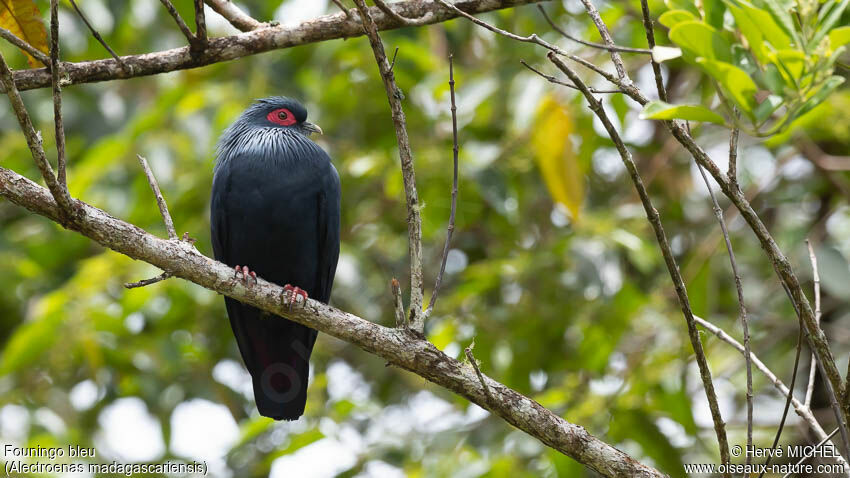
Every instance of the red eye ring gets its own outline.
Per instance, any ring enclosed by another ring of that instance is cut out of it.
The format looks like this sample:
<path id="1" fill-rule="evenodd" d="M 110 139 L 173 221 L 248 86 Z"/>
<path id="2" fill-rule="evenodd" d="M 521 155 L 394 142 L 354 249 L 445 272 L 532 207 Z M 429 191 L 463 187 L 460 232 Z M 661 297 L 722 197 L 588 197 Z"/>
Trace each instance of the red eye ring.
<path id="1" fill-rule="evenodd" d="M 271 122 L 283 126 L 290 126 L 296 123 L 296 119 L 290 110 L 286 108 L 280 108 L 270 112 L 267 116 L 267 119 Z"/>

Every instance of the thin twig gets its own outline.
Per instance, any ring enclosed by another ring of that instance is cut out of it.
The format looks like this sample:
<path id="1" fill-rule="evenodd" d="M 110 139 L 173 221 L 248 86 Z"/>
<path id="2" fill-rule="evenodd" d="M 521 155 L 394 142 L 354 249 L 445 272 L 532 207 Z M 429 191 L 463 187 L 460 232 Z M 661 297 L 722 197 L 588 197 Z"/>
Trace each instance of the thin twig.
<path id="1" fill-rule="evenodd" d="M 481 20 L 459 9 L 455 6 L 443 0 L 434 0 L 438 3 L 454 13 L 467 19 L 483 28 L 513 40 L 528 43 L 537 44 L 556 54 L 567 58 L 593 71 L 620 88 L 626 94 L 642 105 L 649 101 L 631 81 L 629 78 L 621 78 L 616 75 L 609 72 L 582 58 L 567 52 L 553 44 L 541 39 L 536 33 L 526 36 L 521 36 L 499 28 Z M 612 52 L 613 55 L 618 53 Z"/>
<path id="2" fill-rule="evenodd" d="M 537 6 L 545 19 L 554 30 L 566 38 L 570 40 L 589 47 L 610 51 L 616 51 L 626 53 L 646 54 L 651 55 L 651 50 L 649 49 L 638 48 L 618 46 L 616 45 L 612 46 L 604 44 L 587 41 L 571 35 L 561 28 L 551 19 L 542 5 L 538 4 Z"/>
<path id="3" fill-rule="evenodd" d="M 12 32 L 4 28 L 0 27 L 0 37 L 6 40 L 13 45 L 29 54 L 50 69 L 50 58 L 41 51 L 22 39 L 13 34 Z"/>
<path id="4" fill-rule="evenodd" d="M 808 249 L 813 275 L 815 307 L 815 320 L 819 325 L 821 318 L 821 302 L 820 279 L 818 268 L 818 264 L 816 255 L 809 239 L 806 239 L 806 244 Z M 812 352 L 808 384 L 804 402 L 807 407 L 810 407 L 815 383 L 817 364 L 814 356 L 814 352 Z"/>
<path id="5" fill-rule="evenodd" d="M 51 0 L 50 7 L 51 24 L 50 49 L 53 103 L 54 107 L 54 116 L 55 136 L 57 152 L 57 180 L 59 187 L 67 191 L 66 164 L 65 136 L 62 113 L 62 102 L 60 80 L 59 43 L 58 0 Z"/>
<path id="6" fill-rule="evenodd" d="M 170 0 L 160 0 L 174 20 L 183 34 L 186 38 L 190 45 L 194 45 L 196 41 L 196 37 L 185 22 Z"/>
<path id="7" fill-rule="evenodd" d="M 0 55 L 0 81 L 3 85 L 9 98 L 34 160 L 39 169 L 46 184 L 58 206 L 61 214 L 63 226 L 67 226 L 67 221 L 74 218 L 75 205 L 68 192 L 67 188 L 63 188 L 57 180 L 53 170 L 45 155 L 41 134 L 35 131 L 32 122 L 13 79 L 12 73 L 1 52 Z"/>
<path id="8" fill-rule="evenodd" d="M 166 228 L 170 240 L 177 240 L 178 238 L 171 215 L 170 214 L 165 200 L 162 194 L 157 181 L 146 159 L 140 155 L 136 155 L 145 174 L 149 184 L 155 196 L 158 207 Z"/>
<path id="9" fill-rule="evenodd" d="M 581 0 L 587 12 L 596 26 L 599 33 L 606 45 L 612 48 L 616 47 L 607 27 L 593 3 L 589 0 Z M 609 50 L 611 58 L 620 79 L 627 83 L 631 82 L 627 74 L 621 57 L 618 50 Z"/>
<path id="10" fill-rule="evenodd" d="M 214 11 L 223 17 L 233 26 L 240 31 L 245 32 L 255 30 L 264 27 L 265 25 L 253 18 L 238 7 L 230 0 L 205 0 L 205 3 L 211 7 Z"/>
<path id="11" fill-rule="evenodd" d="M 395 64 L 397 57 L 397 55 L 399 51 L 399 47 L 396 47 L 390 64 L 389 70 L 391 73 L 394 69 Z"/>
<path id="12" fill-rule="evenodd" d="M 585 84 L 574 71 L 552 52 L 546 56 L 557 67 L 580 89 L 591 109 L 603 124 L 609 136 L 615 145 L 638 193 L 648 219 L 655 233 L 657 241 L 675 288 L 683 314 L 686 320 L 689 335 L 700 372 L 719 444 L 722 463 L 730 463 L 729 447 L 723 420 L 720 411 L 710 371 L 688 297 L 687 291 L 674 256 L 670 247 L 657 210 L 653 206 L 651 200 L 629 151 L 625 146 L 616 129 L 611 122 L 600 101 L 593 95 Z"/>
<path id="13" fill-rule="evenodd" d="M 129 71 L 128 67 L 121 58 L 106 42 L 99 33 L 93 26 L 76 3 L 75 0 L 70 0 L 70 2 L 77 14 L 87 27 L 94 37 L 108 52 L 118 63 L 125 71 Z"/>
<path id="14" fill-rule="evenodd" d="M 382 0 L 373 0 L 376 6 L 384 13 L 405 26 L 421 26 L 431 21 L 433 14 L 428 12 L 420 18 L 416 19 L 411 19 L 404 17 L 396 12 Z"/>
<path id="15" fill-rule="evenodd" d="M 424 314 L 426 318 L 432 313 L 435 304 L 441 287 L 443 275 L 445 270 L 451 240 L 455 227 L 456 210 L 458 191 L 458 167 L 459 151 L 458 140 L 457 111 L 455 93 L 455 83 L 453 71 L 453 55 L 449 54 L 450 78 L 449 83 L 450 89 L 451 111 L 452 120 L 453 142 L 453 181 L 451 195 L 451 208 L 446 238 L 442 255 L 440 268 L 429 304 Z"/>
<path id="16" fill-rule="evenodd" d="M 208 42 L 207 30 L 205 17 L 204 0 L 194 0 L 195 20 L 196 25 L 195 40 L 194 46 L 200 51 L 204 50 L 207 46 Z"/>
<path id="17" fill-rule="evenodd" d="M 391 281 L 391 290 L 394 298 L 395 316 L 396 327 L 401 327 L 405 326 L 405 316 L 403 302 L 401 295 L 400 283 L 395 277 Z"/>
<path id="18" fill-rule="evenodd" d="M 715 216 L 719 224 L 725 243 L 735 282 L 739 312 L 743 333 L 745 351 L 746 373 L 746 395 L 747 417 L 747 450 L 751 449 L 753 444 L 753 390 L 752 367 L 750 356 L 750 335 L 748 325 L 747 310 L 745 305 L 741 279 L 731 241 L 726 223 L 724 219 L 723 212 L 719 204 L 706 174 L 702 166 L 697 164 L 700 173 L 709 192 Z M 746 455 L 746 464 L 750 464 L 752 459 L 751 453 Z"/>
<path id="19" fill-rule="evenodd" d="M 341 0 L 332 0 L 335 5 L 344 13 L 349 20 L 354 20 L 352 13 L 342 4 Z"/>
<path id="20" fill-rule="evenodd" d="M 792 468 L 795 469 L 816 453 L 818 449 L 822 446 L 833 436 L 839 431 L 839 428 L 835 428 L 827 437 L 824 438 L 807 452 L 804 455 Z M 787 478 L 796 472 L 790 472 L 782 476 L 783 478 Z"/>
<path id="21" fill-rule="evenodd" d="M 355 0 L 365 30 L 377 62 L 391 110 L 398 145 L 406 199 L 407 211 L 408 235 L 411 276 L 410 327 L 420 334 L 424 332 L 423 299 L 423 288 L 420 204 L 416 188 L 413 158 L 406 126 L 406 119 L 401 105 L 402 93 L 396 84 L 393 72 L 390 69 L 388 60 L 375 23 L 364 0 Z"/>
<path id="22" fill-rule="evenodd" d="M 641 0 L 642 17 L 650 54 L 655 45 L 655 40 L 654 31 L 647 0 Z M 651 56 L 651 62 L 656 83 L 656 88 L 659 94 L 659 99 L 666 101 L 668 100 L 666 88 L 665 88 L 660 65 Z"/>
<path id="23" fill-rule="evenodd" d="M 576 90 L 579 88 L 574 85 L 550 75 L 544 73 L 533 67 L 523 60 L 521 58 L 520 63 L 533 72 L 550 82 Z M 610 94 L 623 93 L 623 91 L 618 89 L 616 90 L 600 90 L 593 88 L 589 88 L 592 93 L 597 94 Z"/>
<path id="24" fill-rule="evenodd" d="M 828 438 L 828 436 L 808 407 L 792 396 L 792 405 L 797 413 L 809 426 L 821 440 Z M 790 389 L 751 351 L 750 358 L 754 366 L 773 384 L 779 395 L 785 398 L 789 396 Z M 717 326 L 708 321 L 697 316 L 693 317 L 699 325 L 709 331 L 744 355 L 746 353 L 743 345 Z M 847 468 L 846 461 L 840 456 L 836 459 Z"/>
<path id="25" fill-rule="evenodd" d="M 795 359 L 787 397 L 783 412 L 771 449 L 776 449 L 783 430 L 784 426 L 791 403 L 793 399 L 793 392 L 795 385 L 801 352 L 804 330 L 802 319 L 799 319 L 799 330 L 796 348 Z M 762 478 L 768 465 L 769 465 L 773 456 L 769 453 L 762 467 L 758 478 Z"/>
<path id="26" fill-rule="evenodd" d="M 488 386 L 481 371 L 480 370 L 478 362 L 475 358 L 472 351 L 474 347 L 474 338 L 473 341 L 469 346 L 465 348 L 465 354 L 473 368 L 481 384 L 487 399 L 488 405 L 494 402 L 492 395 Z"/>
<path id="27" fill-rule="evenodd" d="M 125 283 L 123 286 L 128 289 L 138 288 L 147 286 L 163 281 L 173 276 L 168 272 L 164 272 L 158 276 L 151 278 L 142 280 L 135 282 L 129 283 Z"/>
<path id="28" fill-rule="evenodd" d="M 737 127 L 732 130 L 730 135 L 729 150 L 729 163 L 727 171 L 727 176 L 730 183 L 733 187 L 738 188 L 737 169 L 737 149 L 739 133 L 739 129 Z"/>

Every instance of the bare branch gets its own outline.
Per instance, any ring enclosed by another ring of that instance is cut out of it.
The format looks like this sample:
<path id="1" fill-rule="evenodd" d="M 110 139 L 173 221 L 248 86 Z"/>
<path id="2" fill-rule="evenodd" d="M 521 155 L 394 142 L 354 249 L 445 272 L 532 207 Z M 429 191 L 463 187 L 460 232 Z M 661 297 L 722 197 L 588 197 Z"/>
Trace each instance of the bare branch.
<path id="1" fill-rule="evenodd" d="M 160 0 L 174 20 L 183 34 L 186 38 L 190 45 L 194 45 L 196 41 L 196 36 L 190 29 L 178 12 L 170 0 Z"/>
<path id="2" fill-rule="evenodd" d="M 178 236 L 175 229 L 173 221 L 168 209 L 167 204 L 162 194 L 157 181 L 146 159 L 140 155 L 136 155 L 145 174 L 149 184 L 155 196 L 160 213 L 163 220 L 170 240 L 177 240 Z"/>
<path id="3" fill-rule="evenodd" d="M 762 221 L 740 189 L 731 183 L 716 165 L 679 122 L 667 120 L 663 122 L 676 140 L 694 157 L 695 161 L 707 170 L 740 213 L 756 236 L 771 262 L 780 281 L 788 291 L 790 300 L 803 319 L 808 339 L 814 350 L 820 368 L 834 390 L 845 391 L 840 373 L 837 368 L 825 334 L 815 323 L 813 311 L 788 260 L 780 249 Z M 643 93 L 627 76 L 620 78 L 605 71 L 578 57 L 567 54 L 556 47 L 540 39 L 534 34 L 524 37 L 499 29 L 462 12 L 454 12 L 489 30 L 515 40 L 524 42 L 535 43 L 581 64 L 596 72 L 621 89 L 621 91 L 642 106 L 650 101 Z M 842 414 L 845 419 L 850 415 L 850 393 L 846 393 L 842 406 Z M 434 0 L 442 5 L 452 9 L 444 0 Z M 607 27 L 602 23 L 601 28 L 607 32 Z M 617 51 L 610 54 L 619 57 Z"/>
<path id="4" fill-rule="evenodd" d="M 127 65 L 123 61 L 116 53 L 106 42 L 99 33 L 93 26 L 76 3 L 75 0 L 70 0 L 71 5 L 97 41 L 103 46 L 114 59 L 118 62 L 120 66 L 126 70 L 128 69 Z"/>
<path id="5" fill-rule="evenodd" d="M 15 86 L 12 74 L 2 54 L 0 52 L 0 81 L 3 85 L 9 98 L 32 155 L 51 193 L 62 211 L 62 216 L 59 223 L 67 227 L 73 217 L 74 203 L 69 194 L 67 188 L 63 188 L 57 180 L 53 170 L 45 155 L 41 134 L 35 130 L 19 92 Z"/>
<path id="6" fill-rule="evenodd" d="M 355 0 L 365 30 L 377 62 L 391 110 L 398 146 L 404 185 L 407 209 L 408 236 L 411 277 L 410 325 L 413 330 L 421 334 L 424 330 L 423 297 L 423 287 L 420 204 L 416 188 L 413 158 L 406 126 L 406 120 L 401 104 L 403 94 L 397 86 L 375 23 L 364 0 Z"/>
<path id="7" fill-rule="evenodd" d="M 167 272 L 163 272 L 163 273 L 153 278 L 141 280 L 136 282 L 129 283 L 125 283 L 124 287 L 128 289 L 139 288 L 154 284 L 165 280 L 173 276 Z"/>
<path id="8" fill-rule="evenodd" d="M 257 285 L 246 287 L 242 281 L 234 278 L 232 268 L 203 255 L 186 242 L 161 239 L 80 201 L 80 217 L 72 228 L 106 247 L 135 259 L 144 261 L 170 273 L 249 305 L 307 326 L 353 344 L 403 369 L 410 371 L 483 407 L 552 448 L 573 458 L 606 477 L 664 477 L 663 473 L 640 463 L 628 455 L 590 435 L 583 427 L 572 424 L 529 398 L 482 374 L 493 401 L 488 404 L 485 389 L 473 367 L 449 357 L 408 329 L 387 328 L 309 298 L 303 306 L 289 311 L 279 298 L 285 293 L 282 287 L 258 278 Z M 58 207 L 48 191 L 13 171 L 0 167 L 0 195 L 16 204 L 55 221 L 60 221 Z"/>
<path id="9" fill-rule="evenodd" d="M 206 4 L 210 6 L 214 11 L 226 19 L 233 26 L 242 32 L 246 32 L 262 28 L 266 25 L 256 20 L 236 6 L 231 0 L 204 0 Z"/>
<path id="10" fill-rule="evenodd" d="M 203 56 L 193 55 L 189 46 L 164 51 L 120 57 L 132 70 L 128 73 L 113 59 L 109 59 L 63 64 L 63 84 L 74 84 L 132 78 L 198 67 L 232 60 L 269 51 L 341 38 L 357 37 L 363 35 L 363 27 L 360 21 L 350 21 L 343 12 L 314 18 L 293 26 L 280 25 L 266 27 L 227 37 L 211 38 Z M 428 12 L 434 13 L 429 24 L 439 23 L 454 18 L 458 15 L 436 3 L 417 0 L 409 0 L 393 4 L 395 11 L 409 18 L 420 18 Z M 456 0 L 455 4 L 461 12 L 480 13 L 538 2 L 543 0 Z M 48 69 L 33 69 L 14 72 L 14 78 L 19 91 L 47 87 L 52 83 Z M 375 6 L 369 10 L 376 15 L 374 19 L 379 30 L 397 29 L 401 25 L 384 15 Z M 589 67 L 595 67 L 587 61 Z"/>
<path id="11" fill-rule="evenodd" d="M 720 411 L 710 371 L 687 295 L 687 290 L 668 242 L 658 212 L 653 205 L 629 151 L 625 146 L 598 99 L 596 99 L 578 75 L 551 51 L 546 57 L 556 66 L 580 89 L 591 109 L 600 120 L 614 143 L 638 193 L 648 219 L 655 233 L 658 244 L 675 287 L 682 311 L 687 323 L 688 331 L 702 379 L 720 448 L 721 459 L 723 463 L 730 463 L 729 448 L 724 424 Z"/>
<path id="12" fill-rule="evenodd" d="M 394 277 L 391 281 L 391 290 L 394 298 L 395 318 L 396 327 L 404 327 L 408 324 L 405 323 L 405 315 L 399 280 Z"/>
<path id="13" fill-rule="evenodd" d="M 570 40 L 589 47 L 609 51 L 616 51 L 626 53 L 646 54 L 651 55 L 651 50 L 649 49 L 625 47 L 615 45 L 613 46 L 587 41 L 571 35 L 561 28 L 551 19 L 542 5 L 538 4 L 537 6 L 545 19 L 554 30 L 566 38 Z"/>
<path id="14" fill-rule="evenodd" d="M 813 274 L 815 306 L 815 320 L 820 325 L 821 313 L 821 302 L 820 279 L 817 260 L 814 250 L 809 239 L 805 239 L 808 251 Z M 816 373 L 816 360 L 813 352 L 812 354 L 807 389 L 804 402 L 807 407 L 810 407 L 815 383 Z"/>
<path id="15" fill-rule="evenodd" d="M 451 195 L 451 208 L 446 238 L 442 255 L 440 268 L 429 304 L 424 314 L 425 318 L 429 317 L 432 312 L 439 293 L 450 247 L 451 239 L 454 231 L 458 190 L 458 160 L 459 153 L 457 119 L 457 111 L 455 93 L 455 83 L 453 71 L 453 55 L 449 54 L 450 78 L 449 83 L 450 89 L 451 111 L 452 120 L 453 142 L 453 181 Z"/>
<path id="16" fill-rule="evenodd" d="M 0 27 L 0 37 L 6 40 L 13 45 L 29 54 L 38 60 L 48 68 L 50 68 L 50 58 L 41 51 L 22 39 L 13 34 L 12 32 L 4 28 Z"/>
<path id="17" fill-rule="evenodd" d="M 465 348 L 465 354 L 468 360 L 472 366 L 484 390 L 488 403 L 493 402 L 493 398 L 487 385 L 483 375 L 480 370 L 478 362 L 475 358 L 472 351 L 474 347 L 474 338 L 472 342 L 468 347 Z"/>
<path id="18" fill-rule="evenodd" d="M 719 204 L 706 174 L 702 166 L 697 164 L 698 169 L 709 192 L 715 216 L 719 224 L 724 240 L 735 282 L 740 320 L 743 332 L 746 368 L 746 395 L 747 417 L 747 449 L 751 449 L 753 444 L 753 399 L 752 366 L 750 358 L 751 351 L 750 346 L 750 336 L 746 308 L 744 299 L 741 279 L 727 226 L 723 216 L 723 211 Z M 751 454 L 746 455 L 746 464 L 750 464 L 752 460 Z M 662 84 L 659 91 L 665 91 Z"/>
<path id="19" fill-rule="evenodd" d="M 195 44 L 198 50 L 204 50 L 208 43 L 207 31 L 204 7 L 204 0 L 194 0 L 195 19 L 196 27 L 195 40 L 196 38 Z"/>
<path id="20" fill-rule="evenodd" d="M 615 48 L 616 46 L 609 32 L 607 27 L 596 8 L 590 0 L 581 0 L 587 12 L 596 26 L 605 44 L 611 48 Z M 610 56 L 620 79 L 628 84 L 632 81 L 629 78 L 619 52 L 615 49 L 610 49 Z"/>
<path id="21" fill-rule="evenodd" d="M 791 404 L 794 408 L 796 413 L 805 421 L 818 437 L 819 439 L 823 440 L 829 437 L 820 425 L 815 417 L 807 406 L 792 396 Z M 780 395 L 784 398 L 789 396 L 790 390 L 755 354 L 751 352 L 750 359 L 753 364 L 774 386 Z M 744 346 L 720 328 L 708 321 L 695 315 L 694 320 L 702 327 L 714 334 L 721 340 L 732 346 L 742 354 L 746 354 Z M 841 456 L 836 459 L 848 469 L 846 462 Z"/>
<path id="22" fill-rule="evenodd" d="M 59 41 L 58 0 L 51 0 L 50 6 L 51 18 L 50 52 L 54 114 L 55 136 L 57 152 L 57 167 L 58 171 L 57 176 L 58 187 L 62 190 L 64 195 L 68 195 L 66 172 L 66 162 L 65 139 L 64 127 L 62 113 L 62 102 L 60 82 Z"/>
<path id="23" fill-rule="evenodd" d="M 641 0 L 642 17 L 650 54 L 655 45 L 655 40 L 654 31 L 647 0 Z M 651 62 L 656 83 L 656 88 L 658 92 L 660 100 L 664 101 L 668 100 L 666 88 L 665 88 L 662 74 L 660 66 L 652 56 L 651 58 Z M 737 133 L 734 134 L 737 140 Z"/>
<path id="24" fill-rule="evenodd" d="M 727 171 L 727 177 L 730 183 L 733 187 L 738 188 L 737 169 L 737 149 L 739 133 L 739 129 L 737 127 L 732 130 L 730 135 L 729 148 L 729 163 Z"/>
<path id="25" fill-rule="evenodd" d="M 533 72 L 550 82 L 556 84 L 576 90 L 580 90 L 577 86 L 559 79 L 553 76 L 546 74 L 531 66 L 523 60 L 520 60 L 520 63 Z M 590 91 L 595 94 L 610 94 L 623 93 L 623 91 L 618 89 L 614 90 L 600 90 L 588 87 Z"/>
<path id="26" fill-rule="evenodd" d="M 373 0 L 376 6 L 384 13 L 389 16 L 394 20 L 405 26 L 420 26 L 428 23 L 433 15 L 431 12 L 427 12 L 420 18 L 414 19 L 405 17 L 397 13 L 388 5 L 382 0 Z"/>
<path id="27" fill-rule="evenodd" d="M 803 463 L 808 459 L 814 455 L 817 451 L 822 446 L 839 431 L 839 428 L 835 428 L 827 437 L 824 438 L 811 449 L 811 451 L 806 452 L 802 458 L 794 465 L 794 469 Z M 790 472 L 785 474 L 782 478 L 789 478 L 794 472 Z"/>

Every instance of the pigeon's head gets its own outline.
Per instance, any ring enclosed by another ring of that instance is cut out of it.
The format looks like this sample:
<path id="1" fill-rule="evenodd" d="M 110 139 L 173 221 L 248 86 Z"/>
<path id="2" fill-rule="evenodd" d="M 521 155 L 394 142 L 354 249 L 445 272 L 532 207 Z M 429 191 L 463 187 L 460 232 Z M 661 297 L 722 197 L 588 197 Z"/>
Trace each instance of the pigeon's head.
<path id="1" fill-rule="evenodd" d="M 245 123 L 244 126 L 256 128 L 280 128 L 301 133 L 307 136 L 313 133 L 323 134 L 319 126 L 306 121 L 308 114 L 306 108 L 294 99 L 278 96 L 258 100 L 243 113 L 236 123 Z"/>
<path id="2" fill-rule="evenodd" d="M 320 127 L 307 121 L 307 110 L 296 100 L 285 97 L 270 97 L 256 101 L 241 114 L 222 135 L 218 143 L 217 152 L 218 164 L 222 164 L 235 157 L 246 159 L 269 161 L 276 160 L 293 161 L 311 156 L 317 150 L 322 150 L 308 138 L 313 133 L 323 133 Z"/>

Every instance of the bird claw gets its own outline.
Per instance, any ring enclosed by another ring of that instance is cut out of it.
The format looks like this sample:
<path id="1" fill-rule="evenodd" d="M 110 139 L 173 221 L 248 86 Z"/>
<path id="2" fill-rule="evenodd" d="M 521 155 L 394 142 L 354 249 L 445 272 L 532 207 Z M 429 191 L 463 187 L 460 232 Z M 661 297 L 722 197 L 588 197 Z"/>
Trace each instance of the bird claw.
<path id="1" fill-rule="evenodd" d="M 284 297 L 283 301 L 290 311 L 292 310 L 292 305 L 298 302 L 296 297 L 301 296 L 303 299 L 303 303 L 307 304 L 306 303 L 308 296 L 307 292 L 297 286 L 293 286 L 289 284 L 286 284 L 283 289 L 286 294 L 286 297 Z"/>
<path id="2" fill-rule="evenodd" d="M 234 277 L 242 276 L 243 283 L 250 288 L 249 278 L 253 279 L 254 286 L 257 284 L 257 276 L 256 272 L 250 270 L 248 266 L 244 266 L 244 267 L 237 265 L 234 270 Z"/>

